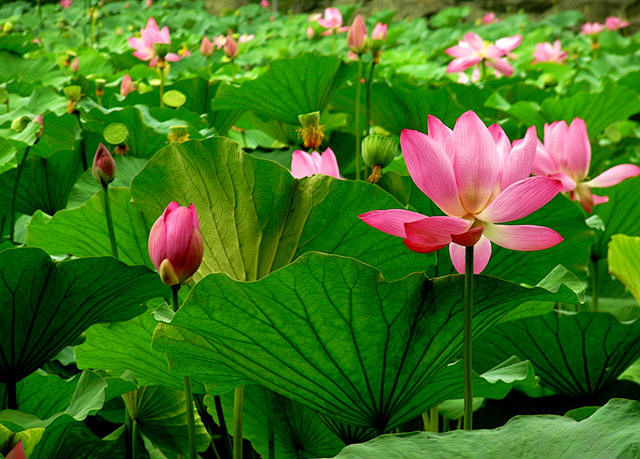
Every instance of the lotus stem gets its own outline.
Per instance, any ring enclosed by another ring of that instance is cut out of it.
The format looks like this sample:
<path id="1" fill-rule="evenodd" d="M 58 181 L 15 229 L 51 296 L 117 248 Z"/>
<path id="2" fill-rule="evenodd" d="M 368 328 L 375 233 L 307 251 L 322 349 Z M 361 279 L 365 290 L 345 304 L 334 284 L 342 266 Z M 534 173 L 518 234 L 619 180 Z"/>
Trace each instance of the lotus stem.
<path id="1" fill-rule="evenodd" d="M 110 206 L 108 191 L 109 184 L 103 182 L 104 198 L 104 204 L 106 219 L 107 227 L 110 241 L 111 249 L 112 254 L 114 258 L 118 259 L 118 251 L 116 241 L 115 234 L 112 217 Z"/>
<path id="2" fill-rule="evenodd" d="M 486 78 L 486 65 L 484 60 L 483 59 L 480 63 L 480 77 L 479 81 L 484 82 Z"/>
<path id="3" fill-rule="evenodd" d="M 233 459 L 243 459 L 243 434 L 242 430 L 243 426 L 243 416 L 244 394 L 244 385 L 239 387 L 235 388 L 234 395 L 234 407 L 233 430 L 234 439 L 233 440 Z"/>
<path id="4" fill-rule="evenodd" d="M 137 451 L 137 433 L 138 421 L 134 418 L 133 420 L 132 418 L 131 433 L 131 449 L 132 459 L 136 459 Z"/>
<path id="5" fill-rule="evenodd" d="M 429 415 L 430 421 L 430 430 L 433 432 L 438 433 L 439 431 L 439 409 L 438 404 L 430 409 Z"/>
<path id="6" fill-rule="evenodd" d="M 598 312 L 599 306 L 598 278 L 598 258 L 592 258 L 592 274 L 591 278 L 592 282 L 592 290 L 591 294 L 592 298 L 592 305 L 591 310 L 594 312 Z"/>
<path id="7" fill-rule="evenodd" d="M 464 325 L 463 348 L 464 386 L 464 430 L 472 430 L 473 400 L 472 375 L 472 320 L 474 260 L 474 246 L 467 246 L 465 252 L 465 268 L 464 291 Z"/>
<path id="8" fill-rule="evenodd" d="M 229 452 L 233 450 L 231 444 L 229 441 L 229 436 L 228 431 L 225 420 L 220 396 L 216 395 L 214 399 L 219 425 L 222 431 L 225 448 L 225 452 L 224 456 L 229 458 Z"/>
<path id="9" fill-rule="evenodd" d="M 164 86 L 165 84 L 164 65 L 163 65 L 159 67 L 160 75 L 160 107 L 163 108 L 164 106 Z"/>
<path id="10" fill-rule="evenodd" d="M 184 381 L 185 401 L 187 413 L 188 434 L 189 450 L 189 459 L 197 459 L 195 425 L 195 416 L 193 406 L 194 405 L 192 387 L 190 377 L 185 376 Z M 176 311 L 180 308 L 178 294 L 181 284 L 176 284 L 172 286 L 171 285 L 173 305 L 173 310 Z"/>
<path id="11" fill-rule="evenodd" d="M 374 72 L 376 63 L 374 59 L 371 64 L 370 68 L 369 77 L 367 80 L 366 106 L 366 132 L 367 136 L 370 132 L 371 120 L 371 107 L 372 87 Z"/>
<path id="12" fill-rule="evenodd" d="M 18 188 L 20 179 L 31 147 L 28 146 L 19 165 L 16 173 L 16 177 L 13 188 L 11 205 L 10 220 L 10 242 L 15 244 L 15 223 L 16 205 Z"/>
<path id="13" fill-rule="evenodd" d="M 132 446 L 133 442 L 132 437 L 132 419 L 125 405 L 125 407 L 125 456 L 126 459 L 133 459 L 133 455 Z"/>
<path id="14" fill-rule="evenodd" d="M 358 69 L 356 83 L 355 115 L 355 141 L 356 145 L 355 156 L 355 179 L 359 181 L 361 173 L 360 167 L 361 145 L 360 116 L 361 83 L 362 73 L 362 61 L 360 56 L 358 56 Z"/>

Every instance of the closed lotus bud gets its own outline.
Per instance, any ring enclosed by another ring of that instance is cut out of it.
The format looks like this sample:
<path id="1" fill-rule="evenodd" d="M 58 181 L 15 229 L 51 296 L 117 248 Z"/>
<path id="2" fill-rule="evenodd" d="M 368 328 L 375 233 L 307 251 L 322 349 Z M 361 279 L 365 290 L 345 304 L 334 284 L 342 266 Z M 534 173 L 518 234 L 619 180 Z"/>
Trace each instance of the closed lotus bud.
<path id="1" fill-rule="evenodd" d="M 224 51 L 226 56 L 230 59 L 235 59 L 238 53 L 238 46 L 236 42 L 232 37 L 231 30 L 226 37 L 224 47 Z"/>
<path id="2" fill-rule="evenodd" d="M 309 40 L 313 39 L 315 35 L 315 33 L 314 29 L 310 26 L 306 28 L 306 35 Z"/>
<path id="3" fill-rule="evenodd" d="M 386 39 L 387 32 L 388 28 L 388 24 L 377 23 L 372 32 L 371 39 L 369 43 L 370 48 L 375 57 L 379 54 Z"/>
<path id="4" fill-rule="evenodd" d="M 203 259 L 203 241 L 200 233 L 197 213 L 192 203 L 189 207 L 179 206 L 178 202 L 171 202 L 160 217 L 156 221 L 150 231 L 148 247 L 150 259 L 158 271 L 162 280 L 166 285 L 171 286 L 185 283 L 198 269 Z"/>
<path id="5" fill-rule="evenodd" d="M 127 72 L 123 78 L 120 88 L 120 94 L 124 97 L 125 97 L 132 92 L 135 91 L 135 86 L 129 74 Z"/>
<path id="6" fill-rule="evenodd" d="M 362 140 L 362 154 L 365 164 L 372 168 L 372 173 L 368 180 L 373 183 L 380 181 L 382 168 L 388 166 L 394 159 L 398 151 L 398 147 L 396 141 L 390 137 L 379 135 L 369 135 Z"/>
<path id="7" fill-rule="evenodd" d="M 212 55 L 214 51 L 214 44 L 205 36 L 202 40 L 201 42 L 200 51 L 202 55 L 207 57 Z"/>
<path id="8" fill-rule="evenodd" d="M 100 144 L 93 159 L 92 174 L 96 181 L 105 186 L 114 180 L 116 171 L 116 164 L 109 150 L 101 143 Z"/>
<path id="9" fill-rule="evenodd" d="M 368 32 L 361 16 L 357 15 L 348 31 L 347 38 L 347 43 L 350 50 L 359 55 L 365 53 L 368 48 Z"/>
<path id="10" fill-rule="evenodd" d="M 315 150 L 320 146 L 324 138 L 323 126 L 319 125 L 320 117 L 320 113 L 318 111 L 310 113 L 298 115 L 298 119 L 302 127 L 298 129 L 297 134 L 301 137 L 306 148 L 309 148 Z"/>
<path id="11" fill-rule="evenodd" d="M 42 114 L 40 114 L 36 116 L 33 121 L 38 123 L 41 127 L 41 128 L 38 134 L 37 135 L 38 138 L 42 137 L 44 129 L 43 119 Z"/>
<path id="12" fill-rule="evenodd" d="M 70 68 L 73 73 L 77 73 L 79 68 L 79 60 L 77 56 L 72 62 L 70 66 Z"/>

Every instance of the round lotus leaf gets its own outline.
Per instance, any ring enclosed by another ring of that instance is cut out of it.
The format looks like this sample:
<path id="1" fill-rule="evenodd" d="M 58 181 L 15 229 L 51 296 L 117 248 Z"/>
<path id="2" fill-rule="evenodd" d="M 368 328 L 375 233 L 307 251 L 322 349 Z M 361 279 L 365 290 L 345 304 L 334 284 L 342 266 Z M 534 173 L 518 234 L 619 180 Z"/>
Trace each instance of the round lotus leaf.
<path id="1" fill-rule="evenodd" d="M 107 125 L 103 131 L 103 136 L 105 140 L 109 143 L 113 145 L 119 145 L 123 144 L 127 141 L 129 134 L 128 128 L 122 123 L 112 123 Z"/>
<path id="2" fill-rule="evenodd" d="M 163 100 L 166 105 L 173 108 L 178 108 L 182 106 L 186 101 L 186 96 L 179 91 L 175 90 L 171 90 L 164 93 Z"/>

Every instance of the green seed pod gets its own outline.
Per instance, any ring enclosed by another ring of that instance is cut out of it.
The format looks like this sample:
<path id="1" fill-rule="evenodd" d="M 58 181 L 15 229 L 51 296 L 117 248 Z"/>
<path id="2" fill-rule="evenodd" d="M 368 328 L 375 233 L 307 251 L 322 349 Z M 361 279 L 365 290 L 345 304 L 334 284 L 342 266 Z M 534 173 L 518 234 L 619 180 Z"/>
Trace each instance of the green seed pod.
<path id="1" fill-rule="evenodd" d="M 298 119 L 300 123 L 303 128 L 316 128 L 319 126 L 320 118 L 320 112 L 318 111 L 305 114 L 299 114 Z"/>
<path id="2" fill-rule="evenodd" d="M 169 44 L 163 43 L 154 43 L 154 49 L 158 56 L 162 57 L 163 59 L 169 52 Z"/>
<path id="3" fill-rule="evenodd" d="M 24 115 L 20 117 L 13 120 L 11 124 L 11 129 L 18 132 L 22 132 L 28 125 L 31 121 L 31 117 Z"/>
<path id="4" fill-rule="evenodd" d="M 367 166 L 372 167 L 376 165 L 384 168 L 392 162 L 398 151 L 398 147 L 396 141 L 391 137 L 376 135 L 369 135 L 362 140 L 362 154 L 364 161 Z"/>

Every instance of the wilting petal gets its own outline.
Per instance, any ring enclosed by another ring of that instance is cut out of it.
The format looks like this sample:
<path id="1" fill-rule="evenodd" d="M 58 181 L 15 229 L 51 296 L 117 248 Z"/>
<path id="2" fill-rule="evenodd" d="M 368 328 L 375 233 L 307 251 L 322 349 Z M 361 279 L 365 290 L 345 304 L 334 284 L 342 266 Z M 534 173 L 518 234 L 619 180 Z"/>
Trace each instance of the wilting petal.
<path id="1" fill-rule="evenodd" d="M 499 223 L 516 220 L 524 217 L 539 209 L 546 204 L 562 190 L 562 183 L 558 180 L 547 177 L 539 177 L 529 177 L 512 184 L 499 194 L 484 211 L 477 215 L 478 219 L 486 222 Z"/>
<path id="2" fill-rule="evenodd" d="M 404 238 L 406 238 L 405 227 L 405 223 L 423 219 L 427 216 L 422 214 L 402 209 L 390 209 L 388 210 L 375 210 L 359 215 L 360 219 L 369 225 L 388 234 Z"/>
<path id="3" fill-rule="evenodd" d="M 488 264 L 491 254 L 491 243 L 489 239 L 484 236 L 483 235 L 475 246 L 474 244 L 474 274 L 478 274 L 482 272 Z M 465 270 L 465 258 L 466 247 L 457 244 L 452 242 L 449 246 L 449 251 L 451 260 L 454 267 L 459 274 L 464 274 Z"/>
<path id="4" fill-rule="evenodd" d="M 133 56 L 141 60 L 145 61 L 151 59 L 151 58 L 153 54 L 146 49 L 143 49 L 132 52 Z"/>
<path id="5" fill-rule="evenodd" d="M 502 74 L 506 76 L 511 76 L 513 73 L 513 68 L 507 60 L 503 58 L 499 58 L 497 59 L 489 59 L 486 61 L 488 65 L 492 67 L 497 71 Z"/>
<path id="6" fill-rule="evenodd" d="M 172 53 L 168 53 L 165 57 L 165 60 L 169 62 L 176 62 L 180 60 L 181 60 L 181 56 L 177 55 L 179 54 Z"/>
<path id="7" fill-rule="evenodd" d="M 454 73 L 463 71 L 477 64 L 482 61 L 482 57 L 478 56 L 472 56 L 468 57 L 463 57 L 454 59 L 447 67 L 447 73 Z"/>
<path id="8" fill-rule="evenodd" d="M 533 163 L 536 157 L 536 148 L 538 141 L 535 126 L 531 126 L 527 131 L 523 139 L 515 141 L 509 153 L 504 160 L 501 179 L 501 189 L 504 189 L 510 185 L 518 181 L 526 178 L 530 175 Z"/>
<path id="9" fill-rule="evenodd" d="M 441 145 L 426 135 L 417 131 L 405 129 L 401 134 L 401 145 L 405 161 L 409 172 L 413 180 L 421 191 L 425 193 L 436 205 L 448 215 L 457 216 L 463 216 L 468 213 L 462 208 L 459 198 L 453 166 L 450 158 L 444 151 Z"/>
<path id="10" fill-rule="evenodd" d="M 432 217 L 427 217 L 414 221 L 405 223 L 405 231 L 407 239 L 417 246 L 434 246 L 448 244 L 451 240 L 452 235 L 466 232 L 470 227 L 472 222 L 461 218 L 442 216 L 436 216 Z"/>
<path id="11" fill-rule="evenodd" d="M 585 182 L 586 186 L 598 188 L 609 187 L 615 185 L 628 178 L 640 175 L 640 167 L 630 164 L 622 164 L 610 168 L 593 179 L 589 181 Z"/>
<path id="12" fill-rule="evenodd" d="M 577 180 L 581 180 L 587 175 L 590 163 L 591 155 L 591 149 L 585 122 L 579 118 L 575 118 L 570 124 L 567 132 L 567 136 L 563 140 L 565 144 L 566 163 L 568 168 Z"/>
<path id="13" fill-rule="evenodd" d="M 455 151 L 454 164 L 455 176 L 460 200 L 467 212 L 473 214 L 482 210 L 493 193 L 498 177 L 498 168 L 499 164 L 496 146 L 488 129 L 473 111 L 468 111 L 459 117 L 454 127 L 451 147 Z"/>
<path id="14" fill-rule="evenodd" d="M 484 224 L 484 235 L 493 242 L 502 247 L 513 250 L 526 251 L 530 251 L 546 249 L 555 246 L 563 240 L 562 236 L 555 231 L 547 227 L 532 225 L 502 225 Z"/>

